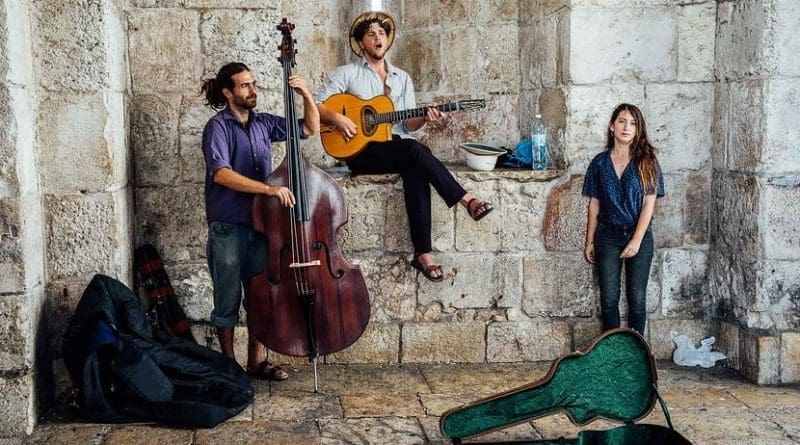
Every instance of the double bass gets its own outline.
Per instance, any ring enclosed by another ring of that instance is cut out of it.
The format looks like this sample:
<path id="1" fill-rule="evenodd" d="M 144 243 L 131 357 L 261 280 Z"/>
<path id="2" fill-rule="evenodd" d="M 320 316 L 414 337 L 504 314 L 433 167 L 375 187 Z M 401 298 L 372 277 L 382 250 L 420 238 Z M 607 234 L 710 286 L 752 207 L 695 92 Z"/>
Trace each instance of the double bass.
<path id="1" fill-rule="evenodd" d="M 265 179 L 268 185 L 289 187 L 297 200 L 293 207 L 283 207 L 277 199 L 259 195 L 253 201 L 253 223 L 255 230 L 265 235 L 267 248 L 267 268 L 251 280 L 249 291 L 248 316 L 251 333 L 270 350 L 289 356 L 308 357 L 314 366 L 314 385 L 317 392 L 317 357 L 342 350 L 354 343 L 364 332 L 370 316 L 370 303 L 367 287 L 360 269 L 345 259 L 337 243 L 337 232 L 347 221 L 347 211 L 343 191 L 332 177 L 307 161 L 300 152 L 300 136 L 295 103 L 295 94 L 289 83 L 296 52 L 291 32 L 295 27 L 284 18 L 278 27 L 282 34 L 279 60 L 283 66 L 283 82 L 287 140 L 287 152 L 283 162 Z"/>

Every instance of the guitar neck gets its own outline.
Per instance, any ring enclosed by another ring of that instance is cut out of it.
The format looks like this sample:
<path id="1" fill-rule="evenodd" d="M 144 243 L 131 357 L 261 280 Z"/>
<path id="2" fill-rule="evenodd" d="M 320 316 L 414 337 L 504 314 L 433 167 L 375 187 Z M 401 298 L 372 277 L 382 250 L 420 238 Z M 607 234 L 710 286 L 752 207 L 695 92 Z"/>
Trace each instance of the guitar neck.
<path id="1" fill-rule="evenodd" d="M 410 118 L 425 116 L 429 107 L 421 107 L 419 108 L 402 110 L 386 113 L 379 113 L 374 116 L 374 124 L 390 123 L 394 123 L 406 120 Z M 446 112 L 458 111 L 460 109 L 458 101 L 435 106 L 439 111 Z"/>

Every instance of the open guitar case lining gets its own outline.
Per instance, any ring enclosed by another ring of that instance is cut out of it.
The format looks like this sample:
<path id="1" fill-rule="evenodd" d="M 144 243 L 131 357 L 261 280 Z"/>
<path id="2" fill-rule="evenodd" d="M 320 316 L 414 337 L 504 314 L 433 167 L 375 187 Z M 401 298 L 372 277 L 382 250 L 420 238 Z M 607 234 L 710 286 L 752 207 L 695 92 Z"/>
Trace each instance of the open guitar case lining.
<path id="1" fill-rule="evenodd" d="M 603 431 L 581 431 L 577 438 L 503 442 L 521 444 L 640 445 L 692 444 L 673 429 L 668 409 L 657 390 L 657 377 L 654 359 L 645 340 L 635 331 L 621 328 L 608 331 L 599 336 L 584 350 L 556 359 L 545 377 L 531 384 L 512 389 L 448 411 L 440 418 L 440 429 L 444 437 L 452 440 L 452 444 L 462 444 L 464 439 L 561 412 L 565 413 L 573 424 L 581 426 L 600 418 L 624 423 L 626 425 Z M 651 412 L 658 400 L 665 415 L 668 426 L 633 423 Z"/>

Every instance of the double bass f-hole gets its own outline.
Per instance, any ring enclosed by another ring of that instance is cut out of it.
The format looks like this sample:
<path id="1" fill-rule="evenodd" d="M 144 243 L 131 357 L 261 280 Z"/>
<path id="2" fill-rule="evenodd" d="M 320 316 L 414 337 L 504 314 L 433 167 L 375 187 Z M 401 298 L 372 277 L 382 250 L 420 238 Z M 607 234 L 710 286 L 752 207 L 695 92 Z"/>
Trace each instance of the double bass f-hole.
<path id="1" fill-rule="evenodd" d="M 318 388 L 316 366 L 318 356 L 337 352 L 351 345 L 361 336 L 367 326 L 370 314 L 369 296 L 364 278 L 359 268 L 345 259 L 337 243 L 337 232 L 347 221 L 347 209 L 342 189 L 333 178 L 307 161 L 300 151 L 300 131 L 295 105 L 295 94 L 289 82 L 295 62 L 295 41 L 290 34 L 295 27 L 284 18 L 278 27 L 282 34 L 279 59 L 283 67 L 284 104 L 287 136 L 286 157 L 266 180 L 268 185 L 289 187 L 295 197 L 295 205 L 291 208 L 282 207 L 277 199 L 258 194 L 253 201 L 253 227 L 265 236 L 267 248 L 267 268 L 254 277 L 249 286 L 248 323 L 253 334 L 272 351 L 285 355 L 306 357 L 313 363 L 315 392 Z"/>

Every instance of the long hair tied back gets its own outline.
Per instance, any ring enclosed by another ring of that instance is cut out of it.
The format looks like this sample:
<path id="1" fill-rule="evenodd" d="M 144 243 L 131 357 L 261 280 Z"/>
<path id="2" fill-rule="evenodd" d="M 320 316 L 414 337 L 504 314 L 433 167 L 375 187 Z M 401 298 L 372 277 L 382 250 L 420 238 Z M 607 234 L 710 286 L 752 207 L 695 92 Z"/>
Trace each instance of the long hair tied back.
<path id="1" fill-rule="evenodd" d="M 227 100 L 222 92 L 223 89 L 233 89 L 234 86 L 232 76 L 245 71 L 250 71 L 248 67 L 244 64 L 239 62 L 232 62 L 221 67 L 215 78 L 205 79 L 201 87 L 201 93 L 205 95 L 207 105 L 216 110 L 227 107 Z"/>
<path id="2" fill-rule="evenodd" d="M 631 145 L 631 160 L 634 161 L 646 193 L 652 193 L 656 191 L 658 186 L 658 180 L 657 171 L 658 167 L 655 152 L 655 148 L 648 140 L 645 121 L 642 113 L 639 108 L 632 104 L 622 103 L 615 108 L 608 124 L 612 125 L 622 111 L 628 111 L 635 120 L 636 124 L 636 134 Z M 611 150 L 614 146 L 614 135 L 609 131 L 607 135 L 606 149 Z"/>

